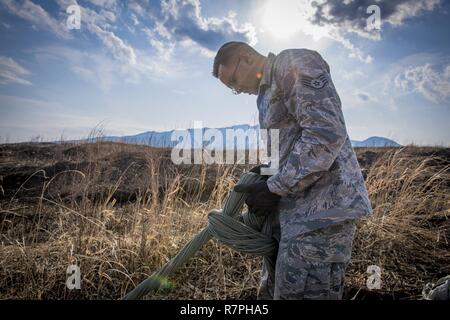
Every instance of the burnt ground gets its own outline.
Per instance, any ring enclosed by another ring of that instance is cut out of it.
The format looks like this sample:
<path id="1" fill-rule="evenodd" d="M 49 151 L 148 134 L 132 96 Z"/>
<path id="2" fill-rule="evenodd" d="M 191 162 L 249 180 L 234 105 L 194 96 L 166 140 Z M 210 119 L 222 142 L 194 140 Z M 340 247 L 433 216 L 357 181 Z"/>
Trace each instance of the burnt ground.
<path id="1" fill-rule="evenodd" d="M 9 203 L 14 202 L 33 205 L 44 193 L 48 199 L 57 199 L 59 203 L 73 203 L 88 198 L 94 202 L 102 202 L 107 197 L 113 197 L 117 206 L 131 204 L 151 186 L 154 176 L 158 177 L 158 195 L 164 195 L 165 190 L 172 180 L 181 176 L 186 193 L 199 187 L 198 178 L 203 175 L 205 180 L 200 201 L 208 199 L 218 177 L 217 165 L 204 166 L 196 165 L 174 165 L 170 158 L 170 150 L 118 143 L 102 142 L 89 144 L 29 143 L 0 145 L 0 203 Z M 409 146 L 402 148 L 403 156 L 420 161 L 428 158 L 427 165 L 442 169 L 450 164 L 450 148 Z M 400 149 L 390 148 L 354 148 L 364 176 L 366 176 L 369 170 L 386 156 Z M 399 291 L 394 294 L 378 293 L 347 287 L 344 297 L 348 299 L 356 296 L 360 299 L 390 300 L 408 298 L 408 294 Z M 239 165 L 232 172 L 236 177 L 245 170 L 249 169 L 252 165 Z M 75 189 L 82 176 L 88 177 L 91 183 Z"/>
<path id="2" fill-rule="evenodd" d="M 148 174 L 141 174 L 148 171 L 153 165 L 154 174 L 158 174 L 162 177 L 170 177 L 170 173 L 181 173 L 185 177 L 194 177 L 200 173 L 200 165 L 184 165 L 176 166 L 171 162 L 169 150 L 140 146 L 106 142 L 91 144 L 75 144 L 32 143 L 0 145 L 0 199 L 7 200 L 13 197 L 25 201 L 41 196 L 44 184 L 59 176 L 66 181 L 79 178 L 77 172 L 96 176 L 96 183 L 91 189 L 87 191 L 92 199 L 98 198 L 121 178 L 121 183 L 113 195 L 119 203 L 125 204 L 134 201 L 136 196 L 148 183 Z M 370 167 L 388 151 L 393 148 L 354 148 L 364 176 Z M 423 158 L 433 156 L 442 158 L 441 163 L 437 159 L 435 165 L 444 165 L 450 158 L 450 148 L 420 147 L 409 147 L 405 148 L 412 157 Z M 59 188 L 47 190 L 58 198 L 74 197 L 73 190 L 66 190 Z M 206 178 L 211 186 L 214 182 L 216 169 L 214 164 L 207 168 Z M 246 165 L 237 167 L 237 173 L 252 166 Z M 205 188 L 205 197 L 209 197 L 207 193 L 212 188 Z"/>

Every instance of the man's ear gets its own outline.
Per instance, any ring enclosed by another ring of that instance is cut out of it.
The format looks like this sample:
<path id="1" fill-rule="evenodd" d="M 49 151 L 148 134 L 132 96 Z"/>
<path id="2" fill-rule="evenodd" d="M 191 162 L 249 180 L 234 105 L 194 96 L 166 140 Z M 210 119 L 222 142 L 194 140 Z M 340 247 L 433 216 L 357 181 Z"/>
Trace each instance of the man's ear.
<path id="1" fill-rule="evenodd" d="M 248 52 L 245 52 L 241 54 L 241 59 L 245 61 L 247 65 L 252 65 L 253 61 L 254 60 L 252 55 Z"/>

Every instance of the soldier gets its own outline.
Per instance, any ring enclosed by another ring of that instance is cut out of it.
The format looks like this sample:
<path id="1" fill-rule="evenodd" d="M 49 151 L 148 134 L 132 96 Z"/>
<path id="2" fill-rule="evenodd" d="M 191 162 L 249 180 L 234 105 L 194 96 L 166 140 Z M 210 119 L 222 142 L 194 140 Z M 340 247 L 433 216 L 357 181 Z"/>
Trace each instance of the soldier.
<path id="1" fill-rule="evenodd" d="M 332 81 L 329 66 L 318 52 L 305 49 L 289 49 L 277 54 L 269 53 L 266 58 L 244 42 L 230 42 L 223 45 L 218 51 L 214 61 L 213 74 L 236 94 L 243 93 L 257 95 L 260 129 L 279 129 L 279 171 L 261 183 L 234 187 L 235 191 L 250 193 L 246 201 L 251 212 L 266 215 L 273 222 L 274 236 L 279 242 L 275 268 L 273 277 L 269 265 L 263 265 L 263 274 L 258 292 L 258 299 L 342 299 L 345 270 L 350 259 L 356 219 L 372 214 L 372 208 L 357 159 L 348 136 L 341 107 L 341 102 Z"/>

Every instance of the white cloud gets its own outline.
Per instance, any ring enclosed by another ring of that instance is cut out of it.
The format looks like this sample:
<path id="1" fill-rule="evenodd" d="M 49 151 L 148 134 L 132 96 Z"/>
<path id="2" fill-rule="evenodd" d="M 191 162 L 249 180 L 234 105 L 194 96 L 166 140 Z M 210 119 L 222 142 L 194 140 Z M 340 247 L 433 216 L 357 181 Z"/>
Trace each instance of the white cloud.
<path id="1" fill-rule="evenodd" d="M 211 59 L 215 57 L 216 53 L 216 52 L 203 47 L 198 44 L 190 39 L 184 39 L 178 43 L 180 47 L 181 48 L 186 52 L 190 53 L 192 55 L 196 55 L 200 54 L 200 55 Z"/>
<path id="2" fill-rule="evenodd" d="M 401 73 L 396 75 L 393 81 L 396 87 L 400 89 L 404 92 L 411 93 L 415 92 L 420 94 L 430 101 L 437 103 L 444 102 L 450 98 L 450 65 L 446 65 L 443 70 L 437 69 L 427 62 L 426 64 L 418 66 L 411 66 L 406 68 Z"/>
<path id="3" fill-rule="evenodd" d="M 35 55 L 41 58 L 60 59 L 67 61 L 70 68 L 78 77 L 97 86 L 102 90 L 107 92 L 121 82 L 136 83 L 143 79 L 150 79 L 156 81 L 166 78 L 178 77 L 184 72 L 184 68 L 179 61 L 172 61 L 175 45 L 170 42 L 163 41 L 157 36 L 149 37 L 149 44 L 157 51 L 153 53 L 145 49 L 137 49 L 133 47 L 115 33 L 117 16 L 121 15 L 116 1 L 91 1 L 94 5 L 99 6 L 106 5 L 99 9 L 80 5 L 82 30 L 86 31 L 95 36 L 102 42 L 104 49 L 93 52 L 84 51 L 61 46 L 53 47 L 44 47 L 34 50 Z M 60 9 L 64 11 L 69 6 L 78 2 L 71 0 L 57 0 Z M 159 36 L 164 34 L 164 26 L 157 25 L 156 29 L 151 31 L 154 36 L 156 31 Z"/>
<path id="4" fill-rule="evenodd" d="M 66 28 L 65 21 L 59 21 L 51 17 L 47 11 L 46 11 L 40 6 L 29 0 L 3 0 L 2 4 L 8 11 L 8 12 L 17 16 L 30 22 L 35 26 L 41 29 L 49 30 L 58 36 L 65 39 L 69 38 L 69 34 Z"/>
<path id="5" fill-rule="evenodd" d="M 24 78 L 30 74 L 30 72 L 11 58 L 9 57 L 0 56 L 0 84 L 6 85 L 7 84 L 14 84 L 31 85 L 32 83 Z"/>
<path id="6" fill-rule="evenodd" d="M 160 41 L 155 39 L 150 39 L 150 43 L 157 51 L 160 58 L 165 61 L 170 61 L 172 57 L 174 52 L 175 44 L 173 43 Z"/>
<path id="7" fill-rule="evenodd" d="M 84 81 L 96 86 L 105 92 L 109 91 L 116 83 L 116 76 L 122 76 L 119 66 L 112 59 L 101 52 L 88 52 L 60 46 L 53 46 L 49 47 L 43 47 L 32 50 L 31 52 L 36 58 L 38 62 L 43 63 L 62 60 L 66 63 L 70 70 Z"/>
<path id="8" fill-rule="evenodd" d="M 435 9 L 441 2 L 441 0 L 424 0 L 404 1 L 406 0 L 401 1 L 393 1 L 398 4 L 395 11 L 387 18 L 387 22 L 393 25 L 401 25 L 409 18 L 418 16 L 422 14 L 427 11 L 431 11 Z"/>
<path id="9" fill-rule="evenodd" d="M 441 54 L 429 53 L 420 53 L 407 56 L 386 67 L 386 71 L 384 75 L 378 78 L 374 83 L 377 87 L 377 92 L 386 97 L 393 97 L 398 98 L 406 95 L 417 94 L 434 103 L 450 102 L 450 89 L 449 85 L 450 79 L 450 56 Z"/>
<path id="10" fill-rule="evenodd" d="M 117 1 L 115 0 L 89 0 L 89 2 L 97 6 L 104 8 L 111 9 L 115 7 L 117 3 Z"/>
<path id="11" fill-rule="evenodd" d="M 111 50 L 112 53 L 115 58 L 123 63 L 126 63 L 132 65 L 136 65 L 136 55 L 134 49 L 130 46 L 126 44 L 123 40 L 110 31 L 106 31 L 94 24 L 89 26 L 90 30 L 98 36 L 106 47 Z"/>
<path id="12" fill-rule="evenodd" d="M 97 36 L 116 59 L 122 63 L 134 65 L 136 62 L 136 54 L 134 48 L 126 43 L 124 40 L 119 37 L 112 31 L 109 29 L 113 29 L 113 25 L 116 21 L 116 15 L 115 10 L 117 10 L 116 2 L 109 0 L 96 0 L 98 1 L 91 0 L 92 3 L 99 6 L 103 6 L 98 12 L 85 6 L 80 6 L 81 12 L 81 24 L 91 33 Z M 75 3 L 73 0 L 57 0 L 58 4 L 62 10 Z"/>
<path id="13" fill-rule="evenodd" d="M 140 24 L 140 23 L 137 17 L 134 13 L 131 13 L 131 18 L 134 26 L 136 26 Z"/>
<path id="14" fill-rule="evenodd" d="M 365 54 L 361 49 L 357 47 L 349 40 L 342 36 L 340 32 L 336 30 L 331 30 L 329 34 L 331 35 L 333 39 L 339 42 L 350 52 L 349 56 L 352 58 L 355 58 L 363 62 L 368 64 L 372 62 L 373 61 L 373 57 L 369 54 Z"/>
<path id="15" fill-rule="evenodd" d="M 342 75 L 343 79 L 348 80 L 355 80 L 355 79 L 364 77 L 366 75 L 360 70 L 352 71 L 344 70 L 342 73 Z"/>
<path id="16" fill-rule="evenodd" d="M 249 23 L 239 24 L 236 19 L 236 14 L 230 11 L 226 16 L 220 17 L 205 17 L 202 13 L 200 0 L 172 0 L 160 2 L 160 11 L 157 11 L 144 2 L 135 0 L 131 2 L 130 7 L 135 13 L 147 19 L 150 19 L 155 22 L 150 33 L 146 32 L 150 39 L 162 41 L 192 43 L 204 49 L 203 52 L 217 50 L 222 44 L 228 41 L 235 40 L 245 41 L 253 45 L 257 42 L 255 27 Z"/>
<path id="17" fill-rule="evenodd" d="M 173 0 L 160 2 L 160 8 L 155 8 L 155 6 L 150 6 L 148 2 L 135 0 L 130 2 L 128 6 L 132 13 L 137 16 L 143 21 L 152 21 L 153 25 L 150 27 L 143 26 L 142 31 L 147 37 L 150 45 L 156 52 L 159 59 L 169 62 L 179 51 L 184 54 L 199 55 L 209 58 L 214 57 L 216 51 L 223 43 L 233 40 L 239 40 L 246 41 L 253 45 L 257 42 L 256 33 L 252 25 L 248 23 L 238 25 L 236 18 L 236 13 L 230 11 L 225 17 L 203 17 L 201 10 L 201 5 L 199 0 L 191 0 L 183 1 Z"/>
<path id="18" fill-rule="evenodd" d="M 70 5 L 76 4 L 80 6 L 81 12 L 81 30 L 73 31 L 78 35 L 87 32 L 97 37 L 103 45 L 104 49 L 101 53 L 95 52 L 89 60 L 85 53 L 79 54 L 86 65 L 74 63 L 73 54 L 70 55 L 72 69 L 77 75 L 90 82 L 95 81 L 106 91 L 114 85 L 114 76 L 110 76 L 112 70 L 124 77 L 126 81 L 137 81 L 142 77 L 148 78 L 169 77 L 176 76 L 185 69 L 180 62 L 173 59 L 179 49 L 185 52 L 202 55 L 211 58 L 218 47 L 226 41 L 239 39 L 252 43 L 256 42 L 256 34 L 252 25 L 248 24 L 237 24 L 235 13 L 229 12 L 227 16 L 221 17 L 206 17 L 202 15 L 200 0 L 189 0 L 181 1 L 177 0 L 161 1 L 156 13 L 154 11 L 156 6 L 145 1 L 130 1 L 127 8 L 131 10 L 129 23 L 135 26 L 130 29 L 133 33 L 136 26 L 141 26 L 142 30 L 147 36 L 150 49 L 138 49 L 129 44 L 125 39 L 118 35 L 117 29 L 123 25 L 117 25 L 119 16 L 123 18 L 123 8 L 116 0 L 91 0 L 84 2 L 82 7 L 76 0 L 56 0 L 60 10 L 59 20 L 53 17 L 40 6 L 29 0 L 5 0 L 4 5 L 9 12 L 27 20 L 37 27 L 46 29 L 63 38 L 70 38 L 72 31 L 66 30 L 65 21 L 67 17 L 66 10 Z M 106 75 L 106 80 L 99 79 L 98 74 Z M 103 62 L 98 62 L 98 55 L 103 57 Z M 113 61 L 105 56 L 113 57 Z M 114 62 L 119 66 L 111 66 Z M 97 60 L 96 65 L 91 64 Z M 145 27 L 150 23 L 151 27 Z M 121 24 L 126 22 L 120 20 Z"/>
<path id="19" fill-rule="evenodd" d="M 136 50 L 136 64 L 120 64 L 106 53 L 101 51 L 93 52 L 79 50 L 67 47 L 57 46 L 51 47 L 42 47 L 31 51 L 35 56 L 38 61 L 42 62 L 54 60 L 62 60 L 66 62 L 72 72 L 82 79 L 82 80 L 95 86 L 106 92 L 123 83 L 137 83 L 143 79 L 155 81 L 160 81 L 163 79 L 181 77 L 185 72 L 184 67 L 175 61 L 168 61 L 161 57 L 149 54 L 148 52 Z"/>
<path id="20" fill-rule="evenodd" d="M 128 4 L 129 9 L 135 14 L 140 17 L 141 17 L 145 16 L 146 12 L 146 11 L 142 5 L 137 1 L 135 0 L 131 0 Z"/>
<path id="21" fill-rule="evenodd" d="M 283 0 L 284 11 L 297 12 L 297 23 L 289 23 L 294 27 L 317 40 L 324 37 L 332 39 L 340 43 L 350 52 L 350 56 L 366 63 L 371 63 L 374 59 L 361 48 L 357 47 L 349 37 L 350 34 L 355 34 L 361 37 L 373 40 L 381 40 L 382 36 L 383 26 L 390 25 L 397 27 L 402 25 L 409 19 L 420 15 L 426 12 L 431 11 L 438 7 L 441 2 L 440 0 L 391 0 L 387 1 L 361 0 Z M 369 31 L 367 28 L 367 19 L 370 15 L 366 11 L 369 6 L 374 4 L 379 6 L 381 14 L 381 30 L 374 29 Z M 278 6 L 279 0 L 267 0 L 268 4 L 274 3 Z"/>

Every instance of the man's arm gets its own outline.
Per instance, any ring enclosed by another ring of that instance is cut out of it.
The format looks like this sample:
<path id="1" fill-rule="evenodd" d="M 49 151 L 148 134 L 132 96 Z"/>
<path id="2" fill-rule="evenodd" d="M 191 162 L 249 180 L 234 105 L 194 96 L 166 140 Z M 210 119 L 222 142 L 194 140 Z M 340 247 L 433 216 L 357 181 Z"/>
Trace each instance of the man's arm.
<path id="1" fill-rule="evenodd" d="M 311 51 L 300 57 L 289 59 L 290 63 L 281 71 L 282 75 L 279 84 L 285 93 L 285 104 L 289 112 L 298 122 L 303 131 L 294 144 L 286 163 L 278 173 L 268 179 L 267 183 L 270 191 L 281 196 L 286 196 L 290 194 L 298 194 L 317 181 L 325 171 L 331 167 L 347 137 L 346 129 L 339 98 L 331 82 L 328 66 L 319 54 Z"/>

